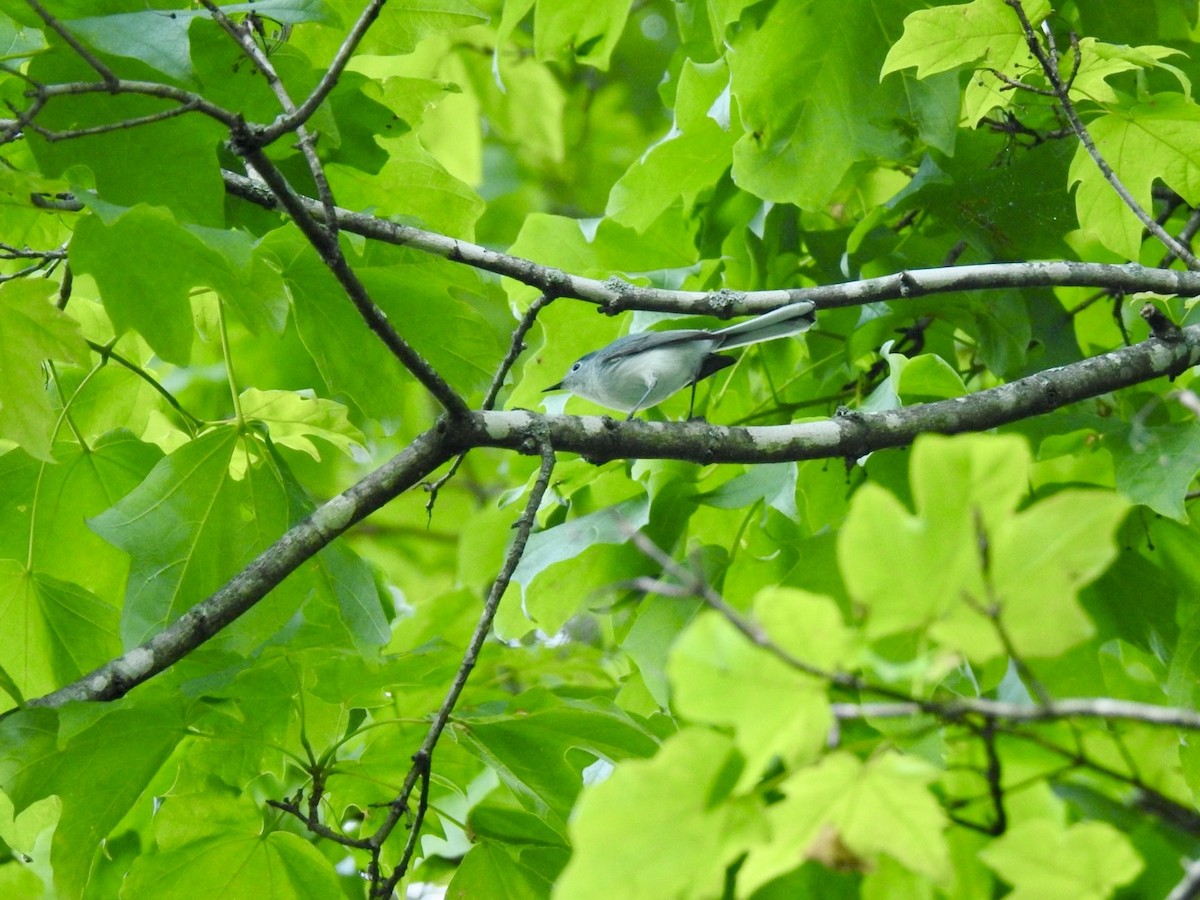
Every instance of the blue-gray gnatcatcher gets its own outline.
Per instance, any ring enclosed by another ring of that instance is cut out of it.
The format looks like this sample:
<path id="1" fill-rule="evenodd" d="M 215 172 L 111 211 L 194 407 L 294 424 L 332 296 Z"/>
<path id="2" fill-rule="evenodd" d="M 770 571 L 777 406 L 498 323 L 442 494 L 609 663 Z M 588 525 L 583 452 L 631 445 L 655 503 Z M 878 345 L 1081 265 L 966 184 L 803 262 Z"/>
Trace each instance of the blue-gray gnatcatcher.
<path id="1" fill-rule="evenodd" d="M 735 360 L 716 352 L 789 336 L 808 330 L 815 323 L 814 304 L 808 301 L 800 301 L 737 324 L 716 330 L 690 329 L 632 334 L 619 338 L 607 346 L 584 356 L 574 363 L 560 382 L 543 391 L 562 389 L 606 407 L 627 412 L 629 420 L 640 410 L 654 406 L 686 387 L 691 386 L 693 404 L 696 382 L 732 364 Z"/>

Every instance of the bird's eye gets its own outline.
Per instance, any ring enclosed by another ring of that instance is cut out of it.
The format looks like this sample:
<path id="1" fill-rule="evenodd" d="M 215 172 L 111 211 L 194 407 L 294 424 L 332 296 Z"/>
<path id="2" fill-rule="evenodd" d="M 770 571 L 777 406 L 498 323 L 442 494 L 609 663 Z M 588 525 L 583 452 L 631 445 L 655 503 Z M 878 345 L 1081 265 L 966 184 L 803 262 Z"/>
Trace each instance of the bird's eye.
<path id="1" fill-rule="evenodd" d="M 581 368 L 581 362 L 577 360 L 572 366 L 570 371 L 575 372 Z"/>

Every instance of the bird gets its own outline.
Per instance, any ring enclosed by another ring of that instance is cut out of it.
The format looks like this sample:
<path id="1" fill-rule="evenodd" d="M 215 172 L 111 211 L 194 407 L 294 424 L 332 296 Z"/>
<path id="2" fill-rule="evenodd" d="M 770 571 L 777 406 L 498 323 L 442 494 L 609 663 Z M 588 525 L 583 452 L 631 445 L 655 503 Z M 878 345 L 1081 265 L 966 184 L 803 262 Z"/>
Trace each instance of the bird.
<path id="1" fill-rule="evenodd" d="M 542 391 L 565 390 L 610 409 L 626 412 L 628 421 L 639 411 L 653 407 L 689 385 L 692 389 L 688 418 L 692 416 L 696 383 L 733 364 L 735 359 L 717 352 L 798 334 L 815 325 L 815 305 L 809 301 L 799 301 L 721 329 L 683 329 L 627 335 L 575 361 L 561 380 Z"/>

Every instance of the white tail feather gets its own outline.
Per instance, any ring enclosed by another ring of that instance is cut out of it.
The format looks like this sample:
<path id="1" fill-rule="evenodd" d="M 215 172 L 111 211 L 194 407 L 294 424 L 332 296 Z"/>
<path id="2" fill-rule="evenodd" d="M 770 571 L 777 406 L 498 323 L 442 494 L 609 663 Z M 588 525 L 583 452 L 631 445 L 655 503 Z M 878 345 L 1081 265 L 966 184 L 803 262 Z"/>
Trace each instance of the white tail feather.
<path id="1" fill-rule="evenodd" d="M 740 323 L 713 331 L 712 335 L 720 339 L 720 343 L 714 350 L 731 349 L 800 333 L 812 327 L 815 322 L 815 305 L 808 301 L 801 301 L 780 308 Z"/>

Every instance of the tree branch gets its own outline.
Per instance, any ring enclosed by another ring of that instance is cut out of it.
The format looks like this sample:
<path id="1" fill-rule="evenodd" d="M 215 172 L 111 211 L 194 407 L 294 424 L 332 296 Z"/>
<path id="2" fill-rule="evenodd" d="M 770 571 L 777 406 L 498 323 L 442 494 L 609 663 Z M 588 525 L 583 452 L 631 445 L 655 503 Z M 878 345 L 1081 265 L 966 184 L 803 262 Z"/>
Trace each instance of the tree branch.
<path id="1" fill-rule="evenodd" d="M 991 428 L 1180 370 L 1200 361 L 1200 325 L 1180 329 L 1177 341 L 1158 338 L 964 397 L 876 413 L 850 413 L 825 421 L 766 427 L 721 427 L 702 422 L 673 423 L 617 422 L 607 417 L 545 416 L 526 411 L 471 413 L 467 419 L 443 420 L 390 462 L 314 512 L 312 516 L 289 531 L 212 597 L 202 602 L 150 641 L 68 686 L 32 703 L 53 706 L 75 699 L 113 699 L 162 670 L 241 615 L 299 565 L 344 530 L 460 452 L 478 446 L 503 447 L 527 454 L 540 454 L 547 445 L 557 451 L 574 451 L 594 460 L 618 458 L 671 458 L 701 462 L 771 462 L 826 458 L 856 458 L 877 450 L 908 445 L 920 434 L 929 432 L 950 434 Z"/>
<path id="2" fill-rule="evenodd" d="M 1017 14 L 1031 53 L 1038 61 L 1071 127 L 1105 179 L 1148 231 L 1193 271 L 1200 269 L 1200 261 L 1179 241 L 1172 236 L 1142 208 L 1098 150 L 1069 95 L 1070 85 L 1061 78 L 1051 30 L 1046 29 L 1049 52 L 1042 46 L 1036 30 L 1025 13 L 1020 0 L 1004 0 Z"/>
<path id="3" fill-rule="evenodd" d="M 544 425 L 555 450 L 575 452 L 595 461 L 622 458 L 672 458 L 708 464 L 722 462 L 760 463 L 829 458 L 856 459 L 876 450 L 906 446 L 922 433 L 953 434 L 985 430 L 1062 408 L 1072 403 L 1163 376 L 1172 376 L 1200 362 L 1200 325 L 1180 329 L 1178 340 L 1166 341 L 1156 338 L 966 396 L 874 413 L 847 412 L 828 420 L 777 426 L 727 427 L 701 422 L 676 423 L 615 420 L 597 416 L 541 415 L 526 411 L 476 413 L 464 426 L 476 431 L 461 438 L 469 446 L 493 446 L 526 451 L 534 428 Z"/>
<path id="4" fill-rule="evenodd" d="M 952 700 L 872 703 L 835 703 L 832 707 L 835 718 L 840 720 L 902 718 L 927 714 L 950 722 L 974 715 L 987 720 L 1010 723 L 1027 723 L 1086 718 L 1102 719 L 1106 721 L 1130 721 L 1162 727 L 1172 727 L 1188 730 L 1200 730 L 1200 712 L 1179 708 L 1105 698 L 1089 698 L 1054 700 L 1036 704 L 1022 704 L 984 699 L 957 698 Z"/>
<path id="5" fill-rule="evenodd" d="M 199 109 L 199 102 L 189 101 L 176 106 L 156 113 L 95 126 L 57 131 L 45 128 L 30 121 L 27 127 L 49 142 L 57 142 L 129 129 L 173 118 Z"/>
<path id="6" fill-rule="evenodd" d="M 368 326 L 400 361 L 430 392 L 449 414 L 460 417 L 468 413 L 465 402 L 418 352 L 409 345 L 391 324 L 386 315 L 375 303 L 345 258 L 335 234 L 319 225 L 320 214 L 316 215 L 293 191 L 279 170 L 257 146 L 242 144 L 241 138 L 245 133 L 245 126 L 239 126 L 234 132 L 234 149 L 253 167 L 270 189 L 275 202 L 284 207 L 339 283 Z M 315 204 L 317 212 L 323 208 Z"/>
<path id="7" fill-rule="evenodd" d="M 427 784 L 433 753 L 476 663 L 483 644 L 489 633 L 501 599 L 522 557 L 555 464 L 555 455 L 549 443 L 543 439 L 539 443 L 541 462 L 539 473 L 523 511 L 515 526 L 516 534 L 510 546 L 503 566 L 493 583 L 476 627 L 470 638 L 455 677 L 420 747 L 413 757 L 414 762 L 396 799 L 391 805 L 388 817 L 370 839 L 373 846 L 380 849 L 408 807 L 412 792 L 420 779 L 423 785 L 421 799 L 415 812 L 411 833 L 402 858 L 389 877 L 381 881 L 377 853 L 373 857 L 368 876 L 374 886 L 372 897 L 389 898 L 395 886 L 408 869 L 427 804 Z"/>
<path id="8" fill-rule="evenodd" d="M 246 24 L 240 27 L 212 0 L 198 0 L 215 21 L 238 46 L 263 76 L 286 113 L 295 113 L 296 107 L 269 58 L 259 47 Z M 297 120 L 293 127 L 298 139 L 298 145 L 310 171 L 324 211 L 326 229 L 336 230 L 336 221 L 331 221 L 334 204 L 331 189 L 315 149 L 315 139 L 305 126 L 303 120 Z M 257 134 L 260 148 L 269 143 L 255 128 L 247 126 L 247 132 Z"/>
<path id="9" fill-rule="evenodd" d="M 1189 864 L 1182 879 L 1171 891 L 1167 896 L 1166 900 L 1194 900 L 1200 896 L 1200 860 L 1195 860 Z"/>
<path id="10" fill-rule="evenodd" d="M 333 89 L 357 47 L 368 29 L 378 16 L 386 0 L 370 0 L 346 36 L 322 78 L 301 104 L 279 117 L 269 126 L 255 130 L 255 134 L 265 145 L 306 122 Z"/>
<path id="11" fill-rule="evenodd" d="M 280 537 L 218 591 L 196 605 L 149 640 L 55 692 L 29 701 L 30 706 L 57 707 L 74 700 L 113 700 L 177 662 L 251 608 L 288 575 L 350 527 L 423 478 L 455 454 L 457 448 L 447 441 L 445 428 L 439 423 L 378 469 L 327 502 Z"/>
<path id="12" fill-rule="evenodd" d="M 240 122 L 237 115 L 191 92 L 162 83 L 120 79 L 112 83 L 74 82 L 36 86 L 32 92 L 36 99 L 48 100 L 60 96 L 75 96 L 95 93 L 114 94 L 133 94 L 173 100 L 212 118 L 231 128 Z"/>
<path id="13" fill-rule="evenodd" d="M 89 65 L 104 81 L 107 86 L 111 88 L 120 81 L 115 74 L 72 34 L 36 0 L 27 0 L 28 4 L 39 17 L 73 49 L 77 55 Z"/>
<path id="14" fill-rule="evenodd" d="M 813 301 L 819 309 L 855 306 L 883 300 L 909 299 L 932 294 L 985 289 L 1044 287 L 1096 287 L 1123 293 L 1150 292 L 1167 295 L 1200 296 L 1200 273 L 1127 265 L 1111 265 L 1065 261 L 991 264 L 914 270 L 841 284 L 790 289 L 702 292 L 638 287 L 616 279 L 599 280 L 570 274 L 561 270 L 433 232 L 338 208 L 336 212 L 339 229 L 386 243 L 410 247 L 535 287 L 552 297 L 572 297 L 596 303 L 608 315 L 630 309 L 712 315 L 722 318 L 761 313 L 801 300 Z M 279 202 L 264 186 L 234 172 L 222 172 L 227 192 L 267 209 L 282 210 Z M 319 201 L 298 195 L 295 201 L 316 218 L 324 215 Z"/>

